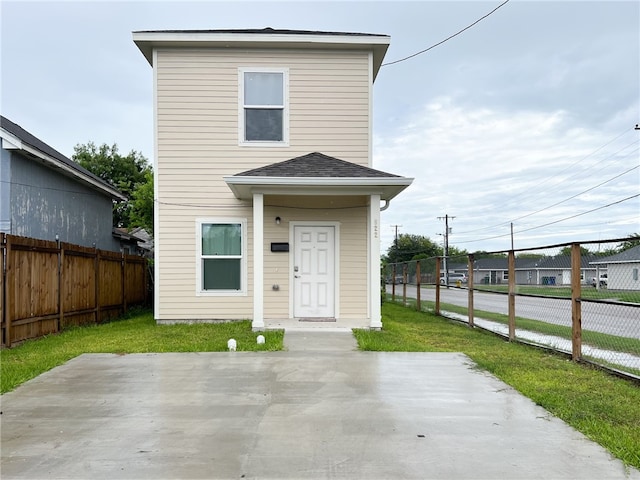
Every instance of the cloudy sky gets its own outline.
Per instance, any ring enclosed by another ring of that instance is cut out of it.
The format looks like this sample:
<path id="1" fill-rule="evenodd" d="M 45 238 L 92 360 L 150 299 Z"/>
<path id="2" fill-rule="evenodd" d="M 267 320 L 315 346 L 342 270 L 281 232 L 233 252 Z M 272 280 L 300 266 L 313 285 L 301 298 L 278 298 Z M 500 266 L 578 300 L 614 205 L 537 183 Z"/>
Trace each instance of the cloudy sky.
<path id="1" fill-rule="evenodd" d="M 382 215 L 382 249 L 386 251 L 399 224 L 398 232 L 424 235 L 441 242 L 445 223 L 437 217 L 452 216 L 450 244 L 471 251 L 508 249 L 512 222 L 516 249 L 575 241 L 619 238 L 640 231 L 640 130 L 633 129 L 640 121 L 640 1 L 531 1 L 511 0 L 474 26 L 429 51 L 402 62 L 383 66 L 374 86 L 374 168 L 415 178 L 414 183 Z M 77 143 L 117 143 L 121 151 L 137 150 L 153 161 L 152 69 L 130 39 L 133 30 L 245 28 L 281 28 L 389 34 L 392 42 L 384 62 L 391 63 L 432 46 L 479 20 L 505 1 L 273 2 L 218 1 L 176 2 L 163 1 L 41 2 L 0 0 L 1 39 L 0 112 L 69 157 Z"/>

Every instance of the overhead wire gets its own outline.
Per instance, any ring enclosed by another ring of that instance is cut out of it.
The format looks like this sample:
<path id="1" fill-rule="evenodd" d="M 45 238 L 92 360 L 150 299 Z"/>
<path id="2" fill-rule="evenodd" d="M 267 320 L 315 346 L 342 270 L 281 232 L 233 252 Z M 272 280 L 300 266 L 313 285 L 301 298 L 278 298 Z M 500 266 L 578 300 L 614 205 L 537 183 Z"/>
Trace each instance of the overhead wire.
<path id="1" fill-rule="evenodd" d="M 519 230 L 513 232 L 514 235 L 538 229 L 559 223 L 610 207 L 636 198 L 640 197 L 640 193 L 638 193 L 622 199 L 573 215 L 556 220 L 540 225 Z M 456 244 L 469 243 L 476 243 L 488 240 L 503 238 L 511 236 L 511 232 L 507 233 L 475 240 L 460 241 L 456 241 Z"/>
<path id="2" fill-rule="evenodd" d="M 606 143 L 584 157 L 553 175 L 546 178 L 532 187 L 528 187 L 529 190 L 534 189 L 543 184 L 555 178 L 561 173 L 573 167 L 582 162 L 620 138 L 624 135 L 633 131 L 626 128 L 624 131 Z M 501 222 L 497 224 L 486 226 L 480 228 L 459 232 L 458 235 L 479 232 L 507 225 L 515 221 L 543 211 L 573 198 L 576 196 L 572 196 L 543 209 L 537 211 L 520 217 Z M 564 179 L 552 186 L 557 186 L 570 179 L 582 174 L 594 166 L 603 162 L 611 158 L 632 145 L 640 144 L 640 140 L 636 140 L 613 153 L 605 157 L 592 166 L 582 171 Z M 512 201 L 523 197 L 517 195 L 511 198 Z M 627 155 L 639 151 L 637 149 Z M 542 192 L 538 191 L 535 195 L 538 195 Z"/>
<path id="3" fill-rule="evenodd" d="M 471 28 L 483 20 L 491 15 L 511 0 L 505 0 L 504 2 L 496 7 L 491 11 L 464 28 L 453 34 L 441 41 L 434 44 L 427 48 L 400 59 L 382 64 L 381 67 L 393 65 L 403 62 L 410 59 L 427 52 L 459 35 L 465 31 Z"/>

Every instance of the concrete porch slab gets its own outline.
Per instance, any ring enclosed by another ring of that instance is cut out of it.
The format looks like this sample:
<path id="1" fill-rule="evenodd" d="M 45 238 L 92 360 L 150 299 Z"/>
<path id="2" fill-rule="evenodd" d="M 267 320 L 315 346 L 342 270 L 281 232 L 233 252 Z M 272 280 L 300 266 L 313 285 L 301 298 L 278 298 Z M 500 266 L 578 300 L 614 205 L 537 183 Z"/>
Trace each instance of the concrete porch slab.
<path id="1" fill-rule="evenodd" d="M 269 319 L 265 321 L 265 329 L 283 329 L 288 332 L 291 331 L 302 331 L 311 332 L 315 331 L 334 332 L 350 332 L 354 329 L 368 329 L 370 325 L 370 321 L 366 319 L 339 319 L 335 321 L 301 321 L 297 319 Z"/>

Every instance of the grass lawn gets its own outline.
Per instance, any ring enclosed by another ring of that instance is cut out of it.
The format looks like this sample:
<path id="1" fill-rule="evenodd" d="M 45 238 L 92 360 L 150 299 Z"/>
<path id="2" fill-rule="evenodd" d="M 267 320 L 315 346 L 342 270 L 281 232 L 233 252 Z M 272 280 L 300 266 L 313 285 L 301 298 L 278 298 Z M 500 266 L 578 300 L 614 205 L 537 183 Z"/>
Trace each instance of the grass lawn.
<path id="1" fill-rule="evenodd" d="M 383 305 L 383 330 L 379 332 L 360 330 L 355 333 L 361 350 L 394 351 L 463 352 L 477 363 L 479 367 L 491 373 L 607 449 L 615 456 L 627 464 L 640 469 L 640 388 L 635 384 L 590 367 L 572 362 L 565 357 L 521 344 L 507 342 L 495 335 L 480 329 L 470 329 L 468 326 L 388 302 Z"/>
<path id="2" fill-rule="evenodd" d="M 588 345 L 606 350 L 612 350 L 629 353 L 635 355 L 640 356 L 640 340 L 633 338 L 617 336 L 598 332 L 590 330 L 582 329 L 582 336 L 583 345 Z M 562 337 L 568 339 L 572 338 L 572 327 L 552 324 L 538 320 L 534 320 L 516 316 L 515 320 L 516 328 L 539 333 L 546 335 L 552 335 Z M 488 320 L 507 325 L 508 323 L 508 315 L 480 310 L 474 308 L 474 317 L 479 317 Z M 464 315 L 468 314 L 468 308 L 445 303 L 441 303 L 440 307 L 442 311 L 448 311 Z M 423 309 L 428 309 L 433 310 L 435 307 L 435 302 L 427 301 L 422 301 L 421 305 Z M 408 305 L 415 305 L 415 299 L 408 299 Z M 631 373 L 640 374 L 639 372 L 634 371 Z"/>
<path id="3" fill-rule="evenodd" d="M 11 391 L 21 384 L 83 353 L 115 353 L 120 354 L 158 352 L 205 352 L 226 351 L 228 338 L 236 338 L 238 351 L 262 351 L 283 350 L 283 331 L 252 332 L 250 321 L 215 324 L 165 325 L 156 325 L 152 313 L 137 311 L 125 318 L 101 325 L 73 328 L 56 335 L 28 341 L 17 347 L 0 350 L 0 375 L 1 393 Z M 265 344 L 258 345 L 255 338 L 260 334 L 265 336 Z"/>

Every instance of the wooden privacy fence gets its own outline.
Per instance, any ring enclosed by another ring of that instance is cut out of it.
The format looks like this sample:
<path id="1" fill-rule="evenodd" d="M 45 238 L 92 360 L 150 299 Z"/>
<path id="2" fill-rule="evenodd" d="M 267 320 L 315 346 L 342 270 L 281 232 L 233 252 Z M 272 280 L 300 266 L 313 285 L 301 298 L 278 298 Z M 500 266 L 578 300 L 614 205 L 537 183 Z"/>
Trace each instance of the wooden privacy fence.
<path id="1" fill-rule="evenodd" d="M 17 342 L 58 332 L 71 325 L 80 325 L 100 323 L 123 314 L 129 306 L 146 303 L 147 297 L 146 258 L 60 242 L 47 241 L 8 235 L 0 233 L 0 244 L 2 248 L 0 290 L 1 345 L 8 347 Z"/>

